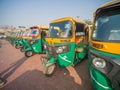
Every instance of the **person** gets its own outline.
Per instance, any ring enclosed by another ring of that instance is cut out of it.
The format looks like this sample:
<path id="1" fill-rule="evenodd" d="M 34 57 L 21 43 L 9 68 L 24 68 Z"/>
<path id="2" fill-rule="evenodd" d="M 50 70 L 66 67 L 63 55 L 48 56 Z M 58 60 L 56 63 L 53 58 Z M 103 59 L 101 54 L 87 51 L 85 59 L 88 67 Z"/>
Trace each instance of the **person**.
<path id="1" fill-rule="evenodd" d="M 0 76 L 0 87 L 2 87 L 5 83 L 5 82 Z"/>

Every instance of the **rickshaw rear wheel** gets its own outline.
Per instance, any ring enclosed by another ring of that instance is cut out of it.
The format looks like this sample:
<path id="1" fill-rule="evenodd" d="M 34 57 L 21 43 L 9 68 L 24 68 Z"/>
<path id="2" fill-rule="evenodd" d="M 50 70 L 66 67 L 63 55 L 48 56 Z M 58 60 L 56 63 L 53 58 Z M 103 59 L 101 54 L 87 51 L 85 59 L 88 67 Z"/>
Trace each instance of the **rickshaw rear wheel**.
<path id="1" fill-rule="evenodd" d="M 33 53 L 30 49 L 29 51 L 26 51 L 25 54 L 26 57 L 30 57 L 34 54 Z"/>
<path id="2" fill-rule="evenodd" d="M 51 65 L 47 67 L 45 67 L 44 73 L 46 76 L 50 76 L 54 73 L 56 65 L 54 64 Z"/>

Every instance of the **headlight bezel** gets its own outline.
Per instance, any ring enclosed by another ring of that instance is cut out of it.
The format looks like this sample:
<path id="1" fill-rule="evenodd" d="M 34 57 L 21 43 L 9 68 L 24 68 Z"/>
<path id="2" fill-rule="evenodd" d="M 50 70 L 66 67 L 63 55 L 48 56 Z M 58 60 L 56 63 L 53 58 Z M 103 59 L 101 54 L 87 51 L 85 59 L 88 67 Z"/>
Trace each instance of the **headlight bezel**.
<path id="1" fill-rule="evenodd" d="M 101 58 L 95 57 L 94 59 L 93 57 L 92 63 L 94 66 L 95 67 L 98 69 L 104 69 L 106 66 L 106 61 L 105 60 Z"/>
<path id="2" fill-rule="evenodd" d="M 58 54 L 62 53 L 69 52 L 70 48 L 70 45 L 63 45 L 59 46 L 55 46 L 56 53 Z"/>
<path id="3" fill-rule="evenodd" d="M 62 47 L 58 47 L 56 50 L 57 53 L 62 53 L 64 51 Z"/>
<path id="4" fill-rule="evenodd" d="M 97 52 L 90 51 L 91 55 L 90 53 L 91 60 L 91 64 L 93 67 L 106 75 L 107 74 L 112 70 L 113 66 L 113 65 L 108 58 L 108 56 L 105 56 L 101 54 L 95 53 Z M 104 67 L 100 68 L 96 67 L 93 63 L 93 61 L 95 58 L 100 59 L 106 62 L 106 65 Z"/>

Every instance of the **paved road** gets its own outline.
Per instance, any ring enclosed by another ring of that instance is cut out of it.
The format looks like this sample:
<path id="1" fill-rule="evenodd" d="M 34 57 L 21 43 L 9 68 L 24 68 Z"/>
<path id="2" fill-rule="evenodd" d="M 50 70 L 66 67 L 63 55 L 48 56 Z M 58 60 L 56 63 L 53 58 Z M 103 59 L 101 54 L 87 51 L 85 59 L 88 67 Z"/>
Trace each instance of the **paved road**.
<path id="1" fill-rule="evenodd" d="M 69 66 L 71 67 L 64 68 L 57 66 L 56 71 L 51 77 L 47 77 L 42 73 L 43 69 L 43 67 L 41 63 L 40 58 L 41 55 L 38 54 L 33 56 L 29 58 L 27 58 L 23 55 L 25 54 L 21 52 L 20 51 L 19 49 L 15 49 L 8 41 L 0 39 L 0 76 L 1 76 L 8 81 L 7 82 L 2 88 L 0 88 L 2 90 L 93 90 L 92 85 L 91 87 L 90 79 L 88 75 L 87 62 L 87 60 L 85 60 L 78 64 L 77 66 L 73 67 Z"/>

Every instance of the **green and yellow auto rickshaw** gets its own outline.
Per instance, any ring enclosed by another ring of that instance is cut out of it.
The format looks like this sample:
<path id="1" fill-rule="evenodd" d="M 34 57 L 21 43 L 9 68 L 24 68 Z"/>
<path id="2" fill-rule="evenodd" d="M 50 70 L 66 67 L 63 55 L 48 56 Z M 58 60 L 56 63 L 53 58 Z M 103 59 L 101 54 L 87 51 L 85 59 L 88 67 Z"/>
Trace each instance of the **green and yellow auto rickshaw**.
<path id="1" fill-rule="evenodd" d="M 10 38 L 10 42 L 14 47 L 15 45 L 15 41 L 17 37 L 18 31 L 12 31 Z"/>
<path id="2" fill-rule="evenodd" d="M 46 50 L 46 56 L 42 56 L 41 58 L 43 65 L 44 63 L 45 69 L 44 74 L 48 76 L 52 74 L 54 71 L 56 65 L 54 64 L 57 64 L 63 67 L 67 67 L 68 66 L 77 64 L 79 62 L 84 59 L 87 53 L 88 34 L 89 28 L 87 24 L 84 21 L 75 19 L 71 17 L 65 17 L 67 18 L 63 18 L 56 20 L 52 21 L 50 24 L 49 28 L 48 35 L 45 39 L 44 47 Z"/>
<path id="3" fill-rule="evenodd" d="M 6 34 L 6 40 L 9 41 L 10 41 L 11 31 L 8 31 L 4 34 Z"/>
<path id="4" fill-rule="evenodd" d="M 88 53 L 89 59 L 89 72 L 91 77 L 92 83 L 93 86 L 95 90 L 120 90 L 120 1 L 118 0 L 110 2 L 106 4 L 105 4 L 96 10 L 94 18 L 93 29 L 91 35 L 89 49 L 89 55 Z"/>
<path id="5" fill-rule="evenodd" d="M 31 40 L 33 38 L 30 36 L 31 30 L 29 27 L 28 29 L 25 29 L 27 30 L 23 33 L 22 38 L 20 43 L 19 41 L 20 46 L 20 50 L 21 52 L 25 52 L 25 49 L 29 47 L 30 47 L 29 40 Z"/>
<path id="6" fill-rule="evenodd" d="M 23 30 L 19 30 L 16 37 L 15 41 L 15 45 L 16 49 L 20 49 L 23 45 L 22 39 L 23 35 L 26 31 L 26 29 L 21 29 Z"/>
<path id="7" fill-rule="evenodd" d="M 44 39 L 48 31 L 49 26 L 48 28 L 48 26 L 38 25 L 30 28 L 33 30 L 31 30 L 30 37 L 31 37 L 33 38 L 29 40 L 29 42 L 30 46 L 25 49 L 25 56 L 28 57 L 32 56 L 34 54 L 39 53 L 43 53 L 44 52 L 43 43 L 45 40 L 46 39 Z"/>

